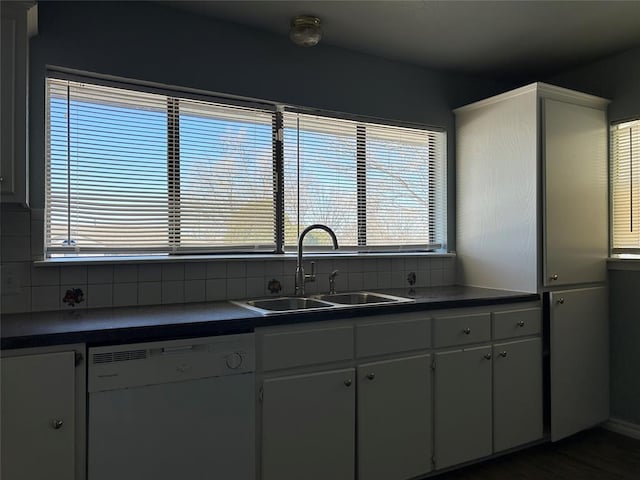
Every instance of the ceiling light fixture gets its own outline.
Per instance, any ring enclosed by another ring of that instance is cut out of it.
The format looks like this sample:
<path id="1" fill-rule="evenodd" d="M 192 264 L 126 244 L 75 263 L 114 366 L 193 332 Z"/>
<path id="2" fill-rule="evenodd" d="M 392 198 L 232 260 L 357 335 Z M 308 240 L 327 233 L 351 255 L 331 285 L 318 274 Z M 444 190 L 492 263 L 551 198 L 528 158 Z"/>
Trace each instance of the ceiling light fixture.
<path id="1" fill-rule="evenodd" d="M 299 46 L 308 47 L 314 46 L 319 42 L 322 37 L 322 32 L 320 19 L 314 16 L 300 15 L 301 16 L 294 17 L 291 22 L 291 27 L 289 35 L 292 42 Z"/>

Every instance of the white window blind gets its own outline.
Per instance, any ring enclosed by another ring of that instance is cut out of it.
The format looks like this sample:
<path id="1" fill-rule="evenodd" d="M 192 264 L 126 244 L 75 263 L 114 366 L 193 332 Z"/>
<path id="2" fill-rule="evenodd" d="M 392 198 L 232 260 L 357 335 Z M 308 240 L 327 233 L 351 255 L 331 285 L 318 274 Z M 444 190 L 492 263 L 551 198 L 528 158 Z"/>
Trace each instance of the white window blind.
<path id="1" fill-rule="evenodd" d="M 123 254 L 203 250 L 266 249 L 273 251 L 275 247 L 275 226 L 272 137 L 273 113 L 263 111 L 131 90 L 49 78 L 47 99 L 46 246 L 48 254 L 65 253 Z"/>
<path id="2" fill-rule="evenodd" d="M 341 246 L 361 250 L 422 250 L 438 248 L 446 242 L 446 183 L 445 134 L 441 132 L 332 118 L 296 112 L 284 112 L 285 242 L 285 246 L 294 247 L 298 232 L 313 223 L 324 223 L 336 232 Z M 329 237 L 321 232 L 311 232 L 308 244 L 330 245 Z"/>
<path id="3" fill-rule="evenodd" d="M 640 253 L 640 120 L 617 124 L 612 126 L 611 144 L 611 189 L 613 216 L 612 214 L 613 248 L 613 253 Z"/>
<path id="4" fill-rule="evenodd" d="M 349 121 L 317 116 L 285 113 L 284 118 L 284 208 L 285 246 L 295 246 L 299 233 L 310 224 L 319 223 L 327 225 L 335 231 L 341 247 L 357 245 L 357 188 L 356 123 Z M 332 245 L 330 237 L 321 231 L 310 232 L 306 240 L 307 245 Z"/>

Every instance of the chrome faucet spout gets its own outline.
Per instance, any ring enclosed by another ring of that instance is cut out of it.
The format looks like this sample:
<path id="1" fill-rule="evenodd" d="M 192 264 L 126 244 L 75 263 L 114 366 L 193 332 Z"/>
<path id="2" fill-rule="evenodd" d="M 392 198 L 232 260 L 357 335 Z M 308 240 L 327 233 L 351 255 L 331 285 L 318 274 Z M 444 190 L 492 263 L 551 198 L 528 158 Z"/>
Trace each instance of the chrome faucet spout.
<path id="1" fill-rule="evenodd" d="M 304 229 L 298 239 L 297 261 L 295 283 L 295 294 L 299 296 L 305 296 L 305 283 L 311 281 L 315 281 L 315 275 L 314 266 L 312 262 L 312 272 L 309 276 L 305 274 L 303 264 L 303 244 L 305 236 L 311 231 L 317 229 L 323 230 L 329 234 L 332 240 L 334 249 L 338 249 L 339 247 L 337 238 L 332 229 L 322 224 L 313 224 Z"/>

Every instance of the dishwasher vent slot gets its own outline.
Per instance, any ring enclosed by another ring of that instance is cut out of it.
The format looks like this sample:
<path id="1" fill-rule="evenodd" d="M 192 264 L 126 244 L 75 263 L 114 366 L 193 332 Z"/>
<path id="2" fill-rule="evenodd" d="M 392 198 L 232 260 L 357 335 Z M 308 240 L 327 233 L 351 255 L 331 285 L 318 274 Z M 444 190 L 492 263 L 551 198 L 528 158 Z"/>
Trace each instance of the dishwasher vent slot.
<path id="1" fill-rule="evenodd" d="M 122 351 L 115 352 L 111 352 L 99 353 L 93 354 L 93 364 L 109 363 L 143 359 L 147 359 L 147 350 L 143 349 L 138 350 Z"/>

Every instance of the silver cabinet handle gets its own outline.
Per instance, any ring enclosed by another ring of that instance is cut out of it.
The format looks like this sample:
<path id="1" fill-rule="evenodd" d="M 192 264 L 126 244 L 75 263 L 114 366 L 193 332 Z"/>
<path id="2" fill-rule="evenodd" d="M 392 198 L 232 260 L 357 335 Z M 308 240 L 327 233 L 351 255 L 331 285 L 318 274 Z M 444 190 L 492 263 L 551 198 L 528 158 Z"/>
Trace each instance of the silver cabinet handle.
<path id="1" fill-rule="evenodd" d="M 491 353 L 488 353 L 484 355 L 484 358 L 488 360 L 490 360 L 492 357 Z"/>
<path id="2" fill-rule="evenodd" d="M 344 381 L 344 385 L 348 387 L 350 387 L 352 384 L 352 379 L 347 379 Z"/>
<path id="3" fill-rule="evenodd" d="M 53 419 L 51 423 L 52 428 L 58 430 L 56 429 L 60 429 L 63 425 L 63 423 L 64 423 L 62 419 Z"/>
<path id="4" fill-rule="evenodd" d="M 367 379 L 372 380 L 375 378 L 375 373 L 371 372 L 366 375 Z"/>
<path id="5" fill-rule="evenodd" d="M 471 333 L 471 329 L 469 328 L 465 328 L 463 331 L 464 333 L 468 335 L 469 334 Z"/>
<path id="6" fill-rule="evenodd" d="M 556 302 L 556 303 L 561 305 L 565 303 L 565 301 L 563 297 L 560 297 Z"/>
<path id="7" fill-rule="evenodd" d="M 554 281 L 558 280 L 558 274 L 555 274 L 551 275 L 550 279 Z"/>
<path id="8" fill-rule="evenodd" d="M 517 325 L 520 327 L 524 327 L 525 326 L 525 322 L 521 320 L 522 321 L 518 321 Z"/>
<path id="9" fill-rule="evenodd" d="M 501 353 L 500 351 L 500 356 L 504 358 L 505 357 L 507 357 L 507 351 L 502 351 Z"/>

